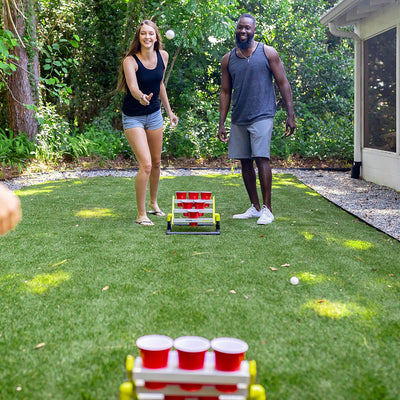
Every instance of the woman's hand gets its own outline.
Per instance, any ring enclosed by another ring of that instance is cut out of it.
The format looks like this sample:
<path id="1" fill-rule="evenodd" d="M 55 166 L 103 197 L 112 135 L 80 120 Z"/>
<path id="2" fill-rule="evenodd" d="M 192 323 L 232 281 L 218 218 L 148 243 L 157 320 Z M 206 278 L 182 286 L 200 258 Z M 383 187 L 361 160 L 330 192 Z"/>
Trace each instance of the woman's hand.
<path id="1" fill-rule="evenodd" d="M 173 113 L 172 112 L 169 116 L 170 122 L 171 127 L 173 127 L 177 126 L 179 120 L 177 116 Z"/>
<path id="2" fill-rule="evenodd" d="M 20 202 L 19 198 L 10 190 L 4 185 L 0 184 L 0 236 L 6 233 L 15 227 L 20 221 L 22 217 Z"/>
<path id="3" fill-rule="evenodd" d="M 141 105 L 148 106 L 150 103 L 151 98 L 153 97 L 153 93 L 148 94 L 150 95 L 143 94 L 140 99 L 139 101 Z"/>

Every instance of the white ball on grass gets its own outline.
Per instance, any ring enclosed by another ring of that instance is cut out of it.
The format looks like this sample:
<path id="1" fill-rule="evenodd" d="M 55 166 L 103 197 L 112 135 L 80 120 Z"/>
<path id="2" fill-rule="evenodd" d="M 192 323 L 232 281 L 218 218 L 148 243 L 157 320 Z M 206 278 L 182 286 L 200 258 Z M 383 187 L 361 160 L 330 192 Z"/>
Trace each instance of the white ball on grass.
<path id="1" fill-rule="evenodd" d="M 297 285 L 299 283 L 299 279 L 296 277 L 294 276 L 290 278 L 290 283 L 293 285 Z"/>

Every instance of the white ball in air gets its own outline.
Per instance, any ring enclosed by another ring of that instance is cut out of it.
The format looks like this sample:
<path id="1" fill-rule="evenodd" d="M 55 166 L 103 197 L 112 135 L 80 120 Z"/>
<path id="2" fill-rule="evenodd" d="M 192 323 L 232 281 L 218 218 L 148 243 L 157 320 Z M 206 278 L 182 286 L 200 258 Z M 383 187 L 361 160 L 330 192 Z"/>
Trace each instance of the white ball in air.
<path id="1" fill-rule="evenodd" d="M 171 40 L 175 37 L 175 33 L 174 31 L 170 29 L 171 30 L 167 30 L 165 34 L 166 38 L 170 40 Z"/>

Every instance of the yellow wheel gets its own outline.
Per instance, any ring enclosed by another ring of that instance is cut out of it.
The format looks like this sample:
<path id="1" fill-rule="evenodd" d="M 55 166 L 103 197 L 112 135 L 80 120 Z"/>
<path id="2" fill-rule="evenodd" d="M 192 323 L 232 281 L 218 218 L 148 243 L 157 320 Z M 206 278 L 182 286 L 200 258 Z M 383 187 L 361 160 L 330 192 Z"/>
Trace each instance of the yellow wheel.
<path id="1" fill-rule="evenodd" d="M 266 395 L 265 390 L 262 385 L 257 384 L 255 385 L 251 385 L 250 388 L 249 399 L 252 400 L 266 400 Z"/>
<path id="2" fill-rule="evenodd" d="M 131 382 L 123 382 L 125 383 L 121 384 L 120 389 L 119 400 L 131 400 L 133 397 L 133 386 Z"/>

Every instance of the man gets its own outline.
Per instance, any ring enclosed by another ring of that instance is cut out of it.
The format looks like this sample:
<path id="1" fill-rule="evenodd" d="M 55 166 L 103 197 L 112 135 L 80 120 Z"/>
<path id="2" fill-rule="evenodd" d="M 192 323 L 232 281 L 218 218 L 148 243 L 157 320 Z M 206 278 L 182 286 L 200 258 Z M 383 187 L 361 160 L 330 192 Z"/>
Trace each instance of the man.
<path id="1" fill-rule="evenodd" d="M 256 26 L 255 18 L 249 14 L 243 14 L 238 20 L 236 30 L 236 47 L 230 52 L 224 55 L 221 66 L 222 73 L 219 112 L 220 110 L 218 137 L 223 142 L 228 142 L 228 157 L 240 160 L 243 180 L 252 206 L 242 214 L 237 214 L 232 217 L 238 219 L 258 218 L 257 223 L 263 225 L 271 223 L 274 219 L 272 212 L 271 203 L 272 174 L 270 164 L 270 144 L 274 118 L 276 111 L 276 102 L 273 84 L 273 77 L 276 82 L 287 109 L 286 131 L 285 135 L 290 136 L 295 130 L 295 120 L 291 89 L 278 53 L 274 48 L 254 41 Z M 225 122 L 230 106 L 232 98 L 231 128 L 229 140 L 225 128 Z M 262 207 L 260 203 L 257 190 L 254 160 L 257 167 L 262 195 Z"/>

